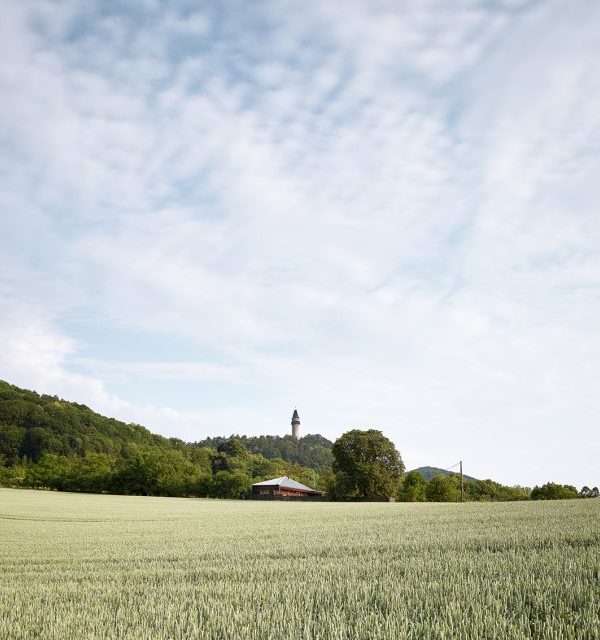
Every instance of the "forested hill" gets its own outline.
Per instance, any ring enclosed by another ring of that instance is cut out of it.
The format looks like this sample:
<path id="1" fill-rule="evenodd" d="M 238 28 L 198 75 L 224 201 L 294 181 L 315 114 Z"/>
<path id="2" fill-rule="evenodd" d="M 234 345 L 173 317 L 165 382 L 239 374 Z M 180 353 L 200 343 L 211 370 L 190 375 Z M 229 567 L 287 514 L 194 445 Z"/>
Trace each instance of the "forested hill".
<path id="1" fill-rule="evenodd" d="M 16 387 L 0 380 L 0 453 L 9 464 L 22 457 L 37 461 L 46 452 L 65 456 L 92 453 L 104 453 L 117 456 L 127 454 L 129 449 L 171 449 L 185 446 L 183 442 L 153 434 L 141 425 L 129 424 L 100 415 L 84 405 L 65 401 L 55 396 L 43 395 Z"/>
<path id="2" fill-rule="evenodd" d="M 43 395 L 0 381 L 0 463 L 11 465 L 25 458 L 36 463 L 45 454 L 81 457 L 91 453 L 106 454 L 111 457 L 129 457 L 143 451 L 184 451 L 194 457 L 199 448 L 222 449 L 232 438 L 210 438 L 191 445 L 175 438 L 168 438 L 152 433 L 142 425 L 130 424 L 100 415 L 84 405 L 62 400 L 56 396 Z M 319 472 L 331 466 L 331 442 L 319 435 L 309 435 L 297 441 L 291 437 L 267 436 L 252 437 L 240 436 L 239 440 L 250 452 L 261 455 L 270 460 L 278 459 L 312 469 Z"/>
<path id="3" fill-rule="evenodd" d="M 129 424 L 99 415 L 86 406 L 65 401 L 55 396 L 41 395 L 0 381 L 0 486 L 40 487 L 72 491 L 105 492 L 130 494 L 238 498 L 246 496 L 250 490 L 251 483 L 286 475 L 320 489 L 323 479 L 320 471 L 326 467 L 324 440 L 317 436 L 309 436 L 306 443 L 294 441 L 279 447 L 275 456 L 269 458 L 249 449 L 240 438 L 232 437 L 192 444 L 153 434 L 141 425 Z M 296 464 L 295 459 L 302 459 L 304 465 Z"/>
<path id="4" fill-rule="evenodd" d="M 331 467 L 333 459 L 331 451 L 332 442 L 319 434 L 309 434 L 297 440 L 290 435 L 283 436 L 275 436 L 267 435 L 252 437 L 242 435 L 236 436 L 247 449 L 268 459 L 280 458 L 294 463 L 320 471 Z M 201 447 L 218 448 L 229 438 L 215 437 L 205 439 L 194 444 Z"/>

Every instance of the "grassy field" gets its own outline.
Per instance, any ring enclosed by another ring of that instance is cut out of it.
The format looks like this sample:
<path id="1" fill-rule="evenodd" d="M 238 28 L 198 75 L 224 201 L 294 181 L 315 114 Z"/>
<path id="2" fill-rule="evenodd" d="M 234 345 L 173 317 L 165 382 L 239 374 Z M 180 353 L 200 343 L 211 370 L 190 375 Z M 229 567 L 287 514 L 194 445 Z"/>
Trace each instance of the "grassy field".
<path id="1" fill-rule="evenodd" d="M 254 502 L 88 495 L 0 489 L 0 639 L 180 639 L 184 638 L 279 639 L 323 638 L 534 639 L 579 640 L 600 638 L 600 500 L 490 504 L 349 504 Z"/>

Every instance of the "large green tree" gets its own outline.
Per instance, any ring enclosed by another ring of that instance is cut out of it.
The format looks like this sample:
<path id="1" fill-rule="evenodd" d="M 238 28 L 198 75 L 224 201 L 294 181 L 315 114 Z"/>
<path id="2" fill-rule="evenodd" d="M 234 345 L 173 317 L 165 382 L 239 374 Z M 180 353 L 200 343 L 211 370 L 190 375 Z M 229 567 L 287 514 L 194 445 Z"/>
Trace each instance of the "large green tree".
<path id="1" fill-rule="evenodd" d="M 332 446 L 334 479 L 331 489 L 335 497 L 366 499 L 389 499 L 395 495 L 404 470 L 404 465 L 400 456 L 393 443 L 378 430 L 361 430 L 355 429 L 343 434 Z"/>

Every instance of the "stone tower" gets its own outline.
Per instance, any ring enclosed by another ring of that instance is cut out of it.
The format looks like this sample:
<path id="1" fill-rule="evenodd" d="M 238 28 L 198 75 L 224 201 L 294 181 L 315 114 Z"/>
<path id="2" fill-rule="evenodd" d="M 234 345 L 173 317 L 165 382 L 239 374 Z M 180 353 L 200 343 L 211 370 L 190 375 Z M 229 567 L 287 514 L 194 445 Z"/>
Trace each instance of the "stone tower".
<path id="1" fill-rule="evenodd" d="M 292 418 L 291 422 L 292 430 L 292 436 L 296 439 L 300 439 L 300 420 L 299 415 L 297 409 L 295 409 Z"/>

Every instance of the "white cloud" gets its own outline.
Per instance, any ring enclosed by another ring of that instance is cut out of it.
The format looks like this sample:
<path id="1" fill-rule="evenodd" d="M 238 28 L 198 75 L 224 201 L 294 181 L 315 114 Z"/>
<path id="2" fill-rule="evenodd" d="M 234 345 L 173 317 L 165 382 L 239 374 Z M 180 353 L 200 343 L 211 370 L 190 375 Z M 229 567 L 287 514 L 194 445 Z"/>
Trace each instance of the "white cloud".
<path id="1" fill-rule="evenodd" d="M 0 373 L 14 382 L 65 395 L 122 418 L 195 440 L 211 431 L 282 432 L 289 403 L 306 409 L 309 423 L 333 438 L 349 425 L 378 425 L 416 458 L 408 466 L 469 461 L 472 472 L 510 482 L 594 482 L 599 406 L 594 392 L 600 343 L 597 337 L 600 219 L 597 214 L 600 104 L 597 33 L 600 13 L 588 3 L 462 2 L 452 7 L 440 2 L 355 2 L 255 6 L 243 19 L 209 4 L 203 13 L 186 14 L 178 3 L 147 5 L 144 13 L 115 15 L 98 5 L 8 2 L 2 39 L 0 120 L 5 131 L 5 171 L 0 181 L 3 227 L 0 290 L 6 312 L 2 326 L 8 346 L 0 357 Z M 170 408 L 153 395 L 158 383 L 213 389 L 212 405 L 189 408 L 190 398 Z M 145 335 L 144 358 L 124 344 L 119 359 L 103 354 L 102 339 L 88 328 L 92 319 L 107 331 Z M 168 340 L 184 343 L 191 356 L 169 353 Z M 142 378 L 148 386 L 127 398 L 128 382 Z"/>

